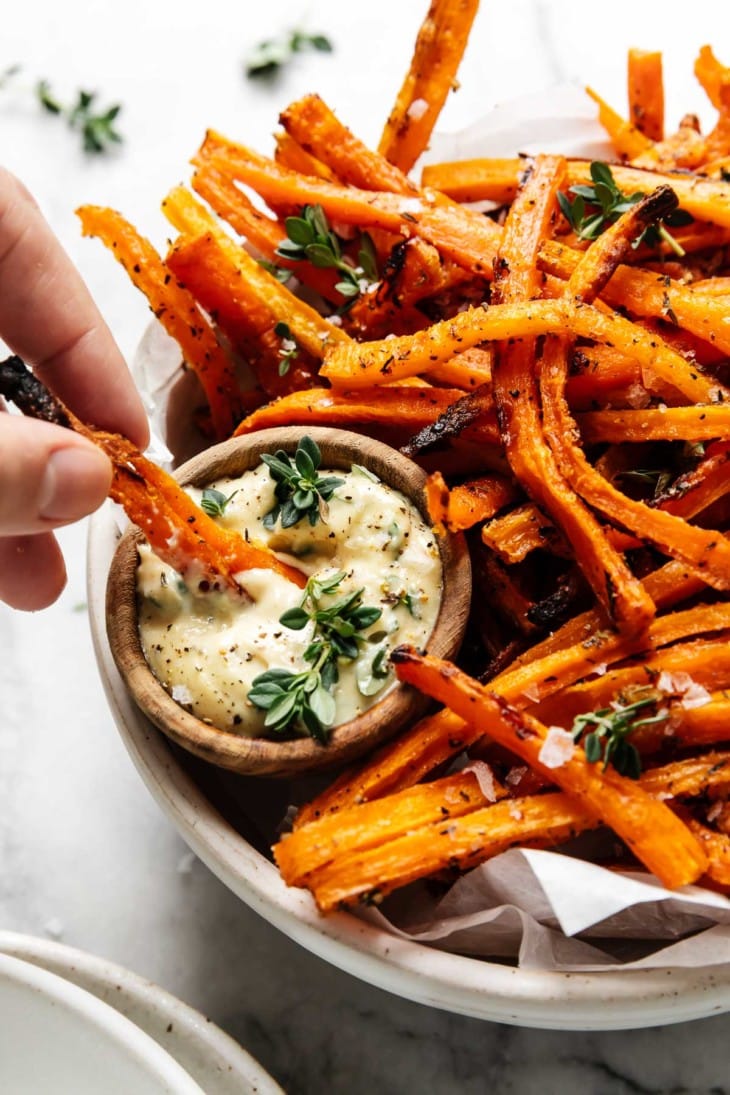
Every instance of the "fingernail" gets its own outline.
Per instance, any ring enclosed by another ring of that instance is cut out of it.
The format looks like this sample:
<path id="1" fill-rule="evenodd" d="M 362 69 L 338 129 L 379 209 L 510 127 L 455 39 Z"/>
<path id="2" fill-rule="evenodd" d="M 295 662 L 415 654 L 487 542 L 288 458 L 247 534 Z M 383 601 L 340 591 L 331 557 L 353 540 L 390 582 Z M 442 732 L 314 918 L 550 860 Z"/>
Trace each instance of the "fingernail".
<path id="1" fill-rule="evenodd" d="M 109 461 L 101 451 L 93 447 L 80 445 L 54 451 L 50 456 L 44 472 L 38 499 L 39 517 L 54 521 L 72 521 L 88 514 L 100 505 L 108 491 L 111 471 Z"/>

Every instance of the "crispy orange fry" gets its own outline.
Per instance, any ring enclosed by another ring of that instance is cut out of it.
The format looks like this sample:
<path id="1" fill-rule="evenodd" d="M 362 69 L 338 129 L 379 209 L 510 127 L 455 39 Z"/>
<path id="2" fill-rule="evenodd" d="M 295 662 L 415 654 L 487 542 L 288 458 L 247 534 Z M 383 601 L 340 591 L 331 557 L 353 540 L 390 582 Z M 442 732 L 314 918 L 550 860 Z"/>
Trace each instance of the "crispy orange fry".
<path id="1" fill-rule="evenodd" d="M 628 98 L 631 124 L 651 141 L 662 141 L 664 136 L 664 91 L 661 52 L 630 48 L 628 55 Z"/>
<path id="2" fill-rule="evenodd" d="M 599 120 L 609 135 L 620 158 L 627 160 L 632 160 L 639 156 L 649 154 L 652 148 L 652 141 L 633 124 L 622 117 L 590 87 L 586 87 L 586 93 L 599 107 Z"/>
<path id="3" fill-rule="evenodd" d="M 425 148 L 450 89 L 454 86 L 456 75 L 478 7 L 478 0 L 432 0 L 428 13 L 419 31 L 411 64 L 381 137 L 378 150 L 385 158 L 405 172 L 409 171 Z"/>
<path id="4" fill-rule="evenodd" d="M 321 373 L 333 383 L 350 387 L 366 387 L 423 373 L 436 363 L 448 361 L 453 354 L 488 341 L 528 338 L 544 334 L 566 332 L 610 344 L 634 357 L 640 365 L 679 391 L 691 402 L 708 403 L 726 390 L 711 378 L 701 374 L 679 354 L 653 335 L 618 315 L 606 313 L 588 305 L 575 308 L 567 303 L 553 300 L 539 300 L 473 308 L 410 335 L 359 344 L 355 342 L 328 350 Z"/>
<path id="5" fill-rule="evenodd" d="M 515 498 L 517 491 L 513 484 L 503 476 L 491 475 L 469 481 L 450 489 L 439 471 L 428 476 L 426 487 L 427 503 L 430 517 L 434 525 L 448 528 L 452 532 L 467 530 L 490 518 Z"/>
<path id="6" fill-rule="evenodd" d="M 215 432 L 219 440 L 228 437 L 240 416 L 241 403 L 238 384 L 232 365 L 224 351 L 218 343 L 212 328 L 191 294 L 179 285 L 172 277 L 152 245 L 118 213 L 111 209 L 88 205 L 77 209 L 84 235 L 99 237 L 124 267 L 135 285 L 145 294 L 154 313 L 168 332 L 180 345 L 185 360 L 197 375 L 209 404 Z"/>
<path id="7" fill-rule="evenodd" d="M 468 722 L 481 722 L 492 738 L 524 760 L 547 779 L 578 798 L 582 804 L 622 837 L 637 856 L 668 887 L 687 885 L 696 880 L 704 871 L 706 860 L 697 842 L 678 818 L 662 803 L 654 800 L 636 785 L 610 768 L 602 771 L 599 765 L 589 763 L 579 746 L 554 768 L 545 763 L 544 745 L 549 732 L 543 724 L 522 714 L 449 663 L 428 655 L 420 655 L 410 648 L 398 647 L 393 658 L 399 678 L 419 687 L 429 695 L 448 706 Z"/>

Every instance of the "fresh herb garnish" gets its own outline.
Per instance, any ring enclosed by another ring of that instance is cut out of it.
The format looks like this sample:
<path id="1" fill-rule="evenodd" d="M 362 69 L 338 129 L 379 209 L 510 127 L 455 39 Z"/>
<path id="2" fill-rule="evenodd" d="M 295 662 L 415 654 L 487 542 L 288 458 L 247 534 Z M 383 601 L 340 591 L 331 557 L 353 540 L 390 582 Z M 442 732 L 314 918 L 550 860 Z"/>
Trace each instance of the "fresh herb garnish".
<path id="1" fill-rule="evenodd" d="M 616 701 L 609 707 L 576 716 L 572 729 L 573 739 L 582 744 L 588 761 L 593 763 L 603 759 L 603 771 L 611 763 L 618 772 L 632 779 L 638 779 L 641 773 L 641 757 L 635 745 L 627 739 L 635 729 L 661 721 L 667 717 L 667 710 L 662 710 L 645 718 L 636 718 L 640 711 L 657 703 L 657 692 L 649 688 L 644 696 L 627 704 Z"/>
<path id="2" fill-rule="evenodd" d="M 223 516 L 228 505 L 233 498 L 239 491 L 235 490 L 228 496 L 214 488 L 205 488 L 202 493 L 200 505 L 206 514 L 212 517 L 216 517 Z"/>
<path id="3" fill-rule="evenodd" d="M 266 259 L 258 259 L 258 264 L 275 278 L 282 284 L 286 284 L 293 275 L 291 270 L 280 266 Z"/>
<path id="4" fill-rule="evenodd" d="M 660 496 L 671 483 L 674 477 L 672 472 L 666 468 L 638 468 L 620 472 L 617 478 L 651 488 L 653 498 Z"/>
<path id="5" fill-rule="evenodd" d="M 645 196 L 642 192 L 636 192 L 626 196 L 618 187 L 608 164 L 595 161 L 590 164 L 590 173 L 593 185 L 575 185 L 570 187 L 568 193 L 558 192 L 558 201 L 562 212 L 579 239 L 590 241 L 595 239 Z M 636 248 L 643 242 L 652 247 L 658 246 L 662 240 L 679 256 L 684 256 L 684 250 L 675 238 L 667 231 L 666 225 L 677 227 L 691 223 L 694 218 L 684 210 L 677 209 L 665 218 L 647 226 L 633 242 L 632 246 Z"/>
<path id="6" fill-rule="evenodd" d="M 32 90 L 39 105 L 48 113 L 65 118 L 69 127 L 80 132 L 84 151 L 91 153 L 105 153 L 111 144 L 121 143 L 123 138 L 115 128 L 115 122 L 122 108 L 120 104 L 115 104 L 103 110 L 99 110 L 95 104 L 98 94 L 79 89 L 75 102 L 68 106 L 64 105 L 54 94 L 47 80 L 38 80 Z M 21 71 L 21 65 L 15 64 L 0 72 L 0 90 L 6 87 L 15 75 Z"/>
<path id="7" fill-rule="evenodd" d="M 91 153 L 105 153 L 113 143 L 121 143 L 122 137 L 115 128 L 115 122 L 121 110 L 121 104 L 115 104 L 103 110 L 99 110 L 95 105 L 97 93 L 80 90 L 77 94 L 76 102 L 69 106 L 64 106 L 53 94 L 47 81 L 43 80 L 38 82 L 35 89 L 37 98 L 40 104 L 47 112 L 64 117 L 71 129 L 78 130 L 81 134 L 84 151 Z"/>
<path id="8" fill-rule="evenodd" d="M 295 54 L 311 50 L 319 52 L 333 52 L 332 41 L 322 33 L 308 34 L 297 29 L 293 29 L 275 38 L 262 41 L 254 49 L 246 62 L 245 71 L 248 78 L 271 78 L 279 74 L 282 68 L 291 61 Z"/>
<path id="9" fill-rule="evenodd" d="M 279 352 L 280 359 L 278 368 L 279 376 L 283 376 L 287 374 L 290 368 L 292 361 L 296 358 L 299 348 L 295 340 L 287 323 L 280 321 L 275 325 L 274 330 L 275 335 L 282 340 Z"/>
<path id="10" fill-rule="evenodd" d="M 290 216 L 285 219 L 287 238 L 277 247 L 276 254 L 291 261 L 309 260 L 316 267 L 337 269 L 343 277 L 334 287 L 341 295 L 349 299 L 356 297 L 378 279 L 374 247 L 370 237 L 366 232 L 361 235 L 358 253 L 358 266 L 352 265 L 343 255 L 340 239 L 330 226 L 322 206 L 318 205 L 304 205 L 301 216 Z"/>
<path id="11" fill-rule="evenodd" d="M 273 454 L 263 454 L 261 459 L 268 467 L 275 482 L 275 504 L 264 516 L 263 525 L 271 530 L 280 516 L 282 528 L 290 528 L 306 516 L 313 527 L 319 519 L 326 523 L 328 512 L 327 504 L 336 489 L 345 482 L 337 476 L 318 476 L 318 470 L 321 464 L 321 453 L 315 442 L 305 435 L 299 442 L 293 459 L 282 449 Z"/>
<path id="12" fill-rule="evenodd" d="M 327 606 L 322 603 L 323 598 L 335 595 L 346 575 L 343 571 L 324 578 L 311 577 L 308 581 L 300 604 L 284 613 L 278 621 L 291 630 L 300 630 L 313 623 L 313 638 L 302 655 L 310 667 L 299 674 L 283 669 L 272 669 L 256 677 L 248 694 L 249 701 L 267 712 L 264 726 L 273 733 L 282 733 L 291 729 L 308 733 L 321 742 L 326 742 L 328 730 L 334 722 L 336 711 L 333 689 L 339 678 L 338 661 L 341 657 L 353 662 L 358 656 L 360 645 L 367 641 L 363 632 L 380 618 L 382 609 L 362 605 L 363 588 L 341 596 Z M 387 676 L 387 668 L 384 672 L 383 656 L 378 663 L 377 672 Z"/>

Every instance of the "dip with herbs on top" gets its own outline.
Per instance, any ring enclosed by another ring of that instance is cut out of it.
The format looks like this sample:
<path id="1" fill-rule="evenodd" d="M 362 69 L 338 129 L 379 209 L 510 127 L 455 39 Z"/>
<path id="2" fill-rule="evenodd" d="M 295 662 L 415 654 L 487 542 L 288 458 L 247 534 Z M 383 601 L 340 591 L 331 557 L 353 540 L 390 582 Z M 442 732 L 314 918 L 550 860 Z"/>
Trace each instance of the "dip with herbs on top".
<path id="1" fill-rule="evenodd" d="M 251 569 L 239 577 L 247 596 L 193 589 L 147 547 L 141 547 L 137 579 L 140 637 L 150 668 L 175 700 L 198 717 L 221 729 L 249 736 L 290 736 L 310 734 L 324 741 L 330 728 L 348 721 L 379 701 L 396 682 L 387 657 L 399 642 L 424 646 L 439 614 L 443 569 L 434 535 L 412 502 L 356 464 L 348 471 L 320 472 L 318 446 L 304 437 L 293 457 L 278 453 L 238 478 L 216 482 L 204 490 L 189 488 L 191 495 L 223 524 L 274 550 L 309 576 L 304 591 L 271 570 Z"/>

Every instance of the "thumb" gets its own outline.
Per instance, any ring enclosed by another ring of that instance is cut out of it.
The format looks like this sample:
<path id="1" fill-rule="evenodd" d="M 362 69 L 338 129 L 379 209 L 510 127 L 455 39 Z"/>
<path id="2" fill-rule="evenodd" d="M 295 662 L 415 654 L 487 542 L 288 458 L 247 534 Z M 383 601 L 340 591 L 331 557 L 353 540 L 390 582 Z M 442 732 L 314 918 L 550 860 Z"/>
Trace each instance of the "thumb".
<path id="1" fill-rule="evenodd" d="M 33 534 L 66 524 L 87 515 L 99 506 L 107 495 L 111 481 L 111 465 L 105 454 L 92 443 L 62 427 L 3 412 L 0 416 L 0 536 Z"/>

